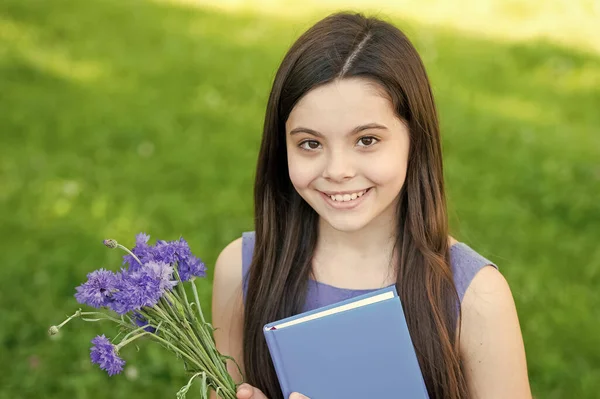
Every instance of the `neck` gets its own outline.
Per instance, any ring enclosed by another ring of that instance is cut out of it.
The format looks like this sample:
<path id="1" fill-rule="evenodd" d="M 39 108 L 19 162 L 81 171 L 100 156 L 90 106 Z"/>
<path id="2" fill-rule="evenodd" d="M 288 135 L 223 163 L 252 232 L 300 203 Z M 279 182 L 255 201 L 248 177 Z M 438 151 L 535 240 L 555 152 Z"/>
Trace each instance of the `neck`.
<path id="1" fill-rule="evenodd" d="M 370 254 L 376 253 L 380 254 L 383 252 L 390 253 L 395 242 L 396 234 L 395 220 L 391 218 L 385 218 L 388 220 L 376 220 L 359 230 L 347 232 L 334 229 L 329 223 L 320 218 L 319 221 L 319 234 L 318 243 L 320 247 L 322 246 L 337 251 L 341 250 L 346 251 L 350 251 L 355 253 Z"/>
<path id="2" fill-rule="evenodd" d="M 366 277 L 364 272 L 368 267 L 370 276 L 374 279 L 387 278 L 393 278 L 393 273 L 396 257 L 393 251 L 397 233 L 396 218 L 391 214 L 385 212 L 359 230 L 349 232 L 336 230 L 323 219 L 319 219 L 319 233 L 316 251 L 313 261 L 313 267 L 318 276 L 324 279 L 338 280 L 334 276 L 340 273 L 351 280 L 353 275 Z"/>

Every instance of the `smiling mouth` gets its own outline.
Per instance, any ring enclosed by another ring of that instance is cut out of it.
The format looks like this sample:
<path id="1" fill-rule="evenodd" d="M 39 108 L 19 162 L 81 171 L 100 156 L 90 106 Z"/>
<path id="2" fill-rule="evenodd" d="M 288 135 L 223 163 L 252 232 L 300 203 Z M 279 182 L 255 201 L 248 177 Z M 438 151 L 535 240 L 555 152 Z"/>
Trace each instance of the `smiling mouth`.
<path id="1" fill-rule="evenodd" d="M 371 188 L 367 189 L 350 193 L 340 194 L 333 194 L 321 193 L 331 199 L 333 202 L 342 203 L 352 202 L 356 200 L 361 197 L 368 192 Z"/>

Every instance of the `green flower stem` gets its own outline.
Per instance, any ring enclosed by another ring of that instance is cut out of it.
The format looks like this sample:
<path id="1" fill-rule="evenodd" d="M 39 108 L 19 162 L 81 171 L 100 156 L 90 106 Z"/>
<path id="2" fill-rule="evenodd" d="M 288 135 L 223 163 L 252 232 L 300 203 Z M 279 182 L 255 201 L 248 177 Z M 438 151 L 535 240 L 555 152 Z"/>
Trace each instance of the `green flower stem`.
<path id="1" fill-rule="evenodd" d="M 221 386 L 225 387 L 230 386 L 236 387 L 236 384 L 227 371 L 226 365 L 207 333 L 206 329 L 207 323 L 203 320 L 201 327 L 196 323 L 190 323 L 188 319 L 195 320 L 193 312 L 182 284 L 179 283 L 177 289 L 166 293 L 167 297 L 174 303 L 181 304 L 183 308 L 182 310 L 184 314 L 183 324 L 189 329 L 192 339 L 196 342 L 196 346 L 202 350 L 204 357 L 208 356 L 212 362 L 209 363 L 210 369 L 215 371 L 221 378 L 216 381 L 217 387 Z M 178 275 L 177 276 L 178 280 L 181 281 Z M 199 301 L 196 306 L 200 306 Z M 218 369 L 214 370 L 213 366 Z M 179 290 L 179 296 L 177 292 Z"/>
<path id="2" fill-rule="evenodd" d="M 182 340 L 181 332 L 178 326 L 167 316 L 163 314 L 158 312 L 153 308 L 146 308 L 143 316 L 147 318 L 158 319 L 162 318 L 164 323 L 165 321 L 169 327 L 170 326 L 173 328 L 165 328 L 157 332 L 167 335 L 172 339 L 180 343 L 182 343 L 185 349 L 189 351 L 200 358 L 199 354 L 194 352 L 195 351 L 188 339 L 187 345 Z M 154 313 L 158 315 L 158 317 L 153 317 L 150 313 Z M 179 331 L 179 334 L 175 333 Z"/>
<path id="3" fill-rule="evenodd" d="M 96 321 L 84 318 L 83 316 L 95 316 L 99 318 L 96 320 L 107 320 L 112 321 L 123 327 L 128 328 L 126 329 L 131 329 L 134 327 L 119 319 L 113 317 L 105 313 L 101 312 L 81 312 L 80 315 L 81 315 L 83 320 L 86 321 Z"/>
<path id="4" fill-rule="evenodd" d="M 183 316 L 180 312 L 180 303 L 172 296 L 170 291 L 167 291 L 161 299 L 159 303 L 161 304 L 164 311 L 172 315 L 174 319 L 181 323 Z"/>
<path id="5" fill-rule="evenodd" d="M 178 343 L 179 347 L 184 351 L 195 358 L 192 363 L 203 366 L 204 369 L 210 369 L 210 364 L 206 364 L 203 359 L 205 358 L 190 341 L 188 337 L 181 331 L 176 322 L 173 321 L 172 318 L 159 308 L 156 306 L 151 308 L 147 307 L 138 311 L 148 320 L 157 319 L 163 320 L 160 323 L 166 323 L 167 327 L 157 331 L 157 333 L 161 333 Z M 139 329 L 143 329 L 149 326 L 144 326 Z"/>
<path id="6" fill-rule="evenodd" d="M 199 327 L 196 322 L 194 326 L 200 336 L 200 337 L 206 344 L 210 351 L 210 354 L 213 361 L 218 367 L 222 373 L 228 377 L 227 380 L 233 384 L 235 384 L 227 369 L 226 359 L 231 359 L 235 364 L 242 377 L 243 375 L 240 367 L 232 357 L 224 357 L 220 354 L 215 346 L 212 337 L 212 331 L 214 330 L 210 324 L 205 321 L 202 311 L 197 289 L 194 279 L 190 280 L 198 313 L 202 321 L 202 326 Z M 184 289 L 181 286 L 180 293 L 184 297 L 190 317 L 194 321 L 193 312 Z M 211 329 L 211 335 L 206 330 L 207 326 Z"/>
<path id="7" fill-rule="evenodd" d="M 155 312 L 161 312 L 161 316 L 167 317 L 170 320 L 175 324 L 180 323 L 181 319 L 177 311 L 173 308 L 174 306 L 173 304 L 169 304 L 163 296 L 159 301 L 154 307 L 150 308 Z M 167 295 L 168 293 L 162 294 Z"/>
<path id="8" fill-rule="evenodd" d="M 198 367 L 201 367 L 197 359 L 193 359 L 190 355 L 181 350 L 181 349 L 155 334 L 152 334 L 148 331 L 144 331 L 144 332 L 121 342 L 118 346 L 118 348 L 121 348 L 132 341 L 144 335 L 151 334 L 152 339 L 153 338 L 172 349 L 193 363 Z M 163 329 L 161 333 L 169 333 L 173 339 L 178 338 L 170 334 L 167 329 Z M 142 329 L 149 326 L 144 326 L 139 328 Z"/>
<path id="9" fill-rule="evenodd" d="M 194 280 L 193 278 L 190 282 L 193 290 L 194 298 L 198 312 L 199 315 L 203 323 L 207 323 L 206 322 L 204 318 L 200 303 L 196 285 Z"/>
<path id="10" fill-rule="evenodd" d="M 146 325 L 144 326 L 142 326 L 133 330 L 128 333 L 123 337 L 122 342 L 127 340 L 129 337 L 130 336 L 142 330 L 147 332 L 149 332 L 145 330 L 150 326 Z M 161 321 L 155 328 L 158 330 L 160 327 L 162 323 Z M 155 326 L 151 326 L 149 327 L 153 327 Z"/>
<path id="11" fill-rule="evenodd" d="M 82 313 L 80 308 L 72 315 L 67 317 L 67 319 L 65 320 L 60 324 L 58 326 L 54 325 L 51 326 L 48 331 L 50 335 L 53 335 L 58 334 L 59 330 L 65 325 L 73 319 L 73 318 L 80 317 Z"/>
<path id="12" fill-rule="evenodd" d="M 145 331 L 141 333 L 127 339 L 122 340 L 117 346 L 116 344 L 116 350 L 118 353 L 118 351 L 129 343 L 145 335 L 149 334 L 149 332 Z"/>
<path id="13" fill-rule="evenodd" d="M 175 326 L 170 323 L 174 327 L 171 329 L 168 328 L 163 330 L 163 333 L 168 336 L 175 341 L 184 349 L 197 358 L 198 362 L 202 363 L 206 367 L 208 367 L 204 360 L 202 356 L 191 342 L 190 342 L 188 337 L 183 334 L 181 330 Z"/>
<path id="14" fill-rule="evenodd" d="M 236 383 L 230 375 L 227 369 L 226 361 L 220 354 L 214 344 L 214 342 L 206 327 L 209 327 L 212 333 L 212 326 L 204 320 L 202 313 L 198 296 L 194 281 L 191 281 L 197 306 L 202 320 L 202 325 L 198 325 L 197 321 L 194 317 L 194 313 L 186 295 L 185 291 L 181 288 L 181 294 L 184 298 L 186 307 L 188 311 L 188 315 L 190 319 L 196 321 L 196 323 L 192 323 L 193 329 L 200 335 L 199 339 L 206 338 L 202 340 L 209 352 L 211 359 L 219 370 L 219 374 L 224 377 L 223 385 L 231 384 L 236 387 Z M 240 367 L 234 360 L 241 376 L 242 375 Z"/>
<path id="15" fill-rule="evenodd" d="M 204 342 L 203 337 L 202 331 L 205 330 L 194 323 L 190 324 L 188 319 L 194 320 L 193 313 L 185 292 L 182 287 L 180 290 L 180 296 L 174 291 L 169 293 L 174 297 L 183 305 L 184 320 L 189 328 L 196 332 L 196 339 L 199 339 L 203 342 L 197 342 L 204 347 L 210 347 L 209 342 Z"/>
<path id="16" fill-rule="evenodd" d="M 184 305 L 186 320 L 190 319 L 195 322 L 194 314 L 193 310 L 187 298 L 187 296 L 183 287 L 179 287 L 179 296 L 176 291 L 170 292 L 178 301 Z M 211 350 L 216 349 L 212 344 L 212 340 L 208 338 L 206 332 L 206 328 L 207 323 L 203 321 L 201 325 L 198 325 L 198 323 L 192 323 L 191 327 L 197 334 L 197 338 L 201 340 L 204 347 L 210 348 Z M 211 357 L 214 362 L 220 360 Z"/>
<path id="17" fill-rule="evenodd" d="M 202 364 L 206 370 L 211 370 L 211 375 L 216 372 L 218 375 L 218 370 L 214 370 L 213 365 L 209 362 L 202 346 L 195 345 L 190 341 L 190 337 L 179 327 L 177 323 L 172 320 L 158 305 L 152 308 L 146 308 L 147 311 L 154 312 L 158 316 L 155 318 L 163 318 L 172 328 L 163 329 L 162 332 L 170 336 L 173 340 L 177 342 L 197 358 L 197 363 Z"/>
<path id="18" fill-rule="evenodd" d="M 166 340 L 155 334 L 154 335 L 153 333 L 152 338 L 163 344 L 167 346 L 187 359 L 192 363 L 194 363 L 197 367 L 201 368 L 201 367 L 200 363 L 199 365 L 196 359 L 194 359 L 186 353 L 171 343 Z"/>
<path id="19" fill-rule="evenodd" d="M 214 352 L 213 347 L 210 340 L 205 340 L 205 329 L 195 323 L 190 324 L 188 318 L 194 321 L 193 313 L 185 292 L 182 288 L 180 293 L 184 299 L 183 301 L 174 291 L 169 294 L 175 297 L 180 303 L 185 304 L 184 311 L 187 311 L 186 317 L 184 318 L 184 322 L 191 331 L 192 335 L 198 346 L 202 347 L 204 351 L 209 357 L 213 363 L 218 367 L 222 361 L 219 358 L 214 356 Z M 205 350 L 208 349 L 208 352 Z M 219 371 L 223 371 L 222 369 Z"/>
<path id="20" fill-rule="evenodd" d="M 122 249 L 132 256 L 141 266 L 142 264 L 142 263 L 137 256 L 126 247 L 122 245 L 117 243 L 116 245 L 117 247 Z"/>
<path id="21" fill-rule="evenodd" d="M 112 318 L 104 313 L 100 312 L 83 312 L 79 308 L 74 314 L 70 316 L 60 324 L 57 326 L 53 326 L 50 328 L 51 334 L 56 334 L 62 327 L 75 318 L 81 317 L 85 321 L 95 321 L 107 319 L 114 321 L 119 321 L 116 319 Z M 102 316 L 97 320 L 86 320 L 85 316 L 89 315 L 95 315 Z"/>
<path id="22" fill-rule="evenodd" d="M 202 360 L 207 358 L 205 352 L 203 357 L 197 350 L 205 350 L 202 346 L 193 345 L 190 341 L 190 337 L 182 331 L 165 311 L 157 306 L 150 308 L 145 308 L 140 311 L 146 319 L 161 319 L 167 324 L 167 328 L 160 330 L 163 334 L 169 337 L 179 344 L 181 348 L 159 337 L 155 333 L 150 336 L 169 348 L 178 348 L 177 353 L 183 354 L 189 351 L 186 358 L 199 369 L 204 371 L 210 377 L 211 381 L 209 385 L 215 387 L 228 396 L 228 398 L 235 399 L 235 383 L 229 378 L 223 377 L 219 370 L 215 370 L 211 362 L 207 364 Z"/>
<path id="23" fill-rule="evenodd" d="M 228 374 L 227 368 L 226 361 L 217 349 L 212 338 L 212 328 L 210 334 L 206 329 L 200 326 L 195 325 L 196 329 L 199 330 L 200 335 L 205 338 L 206 344 L 210 351 L 213 362 L 218 365 L 222 372 Z M 211 326 L 207 323 L 204 323 L 204 327 Z M 238 368 L 239 371 L 239 365 Z"/>
<path id="24" fill-rule="evenodd" d="M 202 376 L 201 397 L 201 398 L 205 398 L 207 393 L 205 388 L 206 380 L 206 373 L 204 372 L 197 372 L 189 379 L 188 383 L 179 390 L 177 394 L 177 399 L 184 399 L 186 394 L 189 390 L 194 379 L 199 376 Z"/>
<path id="25" fill-rule="evenodd" d="M 201 352 L 201 356 L 204 358 L 208 356 L 210 360 L 214 360 L 209 357 L 210 354 L 206 352 L 206 347 L 203 343 L 199 341 L 197 333 L 194 330 L 187 319 L 184 319 L 183 322 L 184 331 L 187 332 L 186 336 L 194 342 L 190 343 Z M 212 364 L 211 362 L 207 364 Z"/>
<path id="26" fill-rule="evenodd" d="M 191 334 L 187 334 L 183 333 L 183 334 L 190 345 L 203 353 L 199 354 L 202 359 L 213 360 L 213 362 L 208 362 L 207 360 L 206 366 L 213 371 L 218 372 L 218 370 L 214 370 L 212 366 L 214 366 L 214 360 L 206 351 L 206 347 L 203 343 L 199 342 L 196 335 L 190 326 L 189 321 L 184 317 L 181 324 L 186 327 Z M 169 296 L 171 301 L 174 301 L 175 297 L 171 296 L 171 293 L 167 292 L 166 295 Z M 189 341 L 191 336 L 192 341 L 196 341 L 196 345 Z M 156 305 L 155 309 L 160 311 L 160 307 Z"/>

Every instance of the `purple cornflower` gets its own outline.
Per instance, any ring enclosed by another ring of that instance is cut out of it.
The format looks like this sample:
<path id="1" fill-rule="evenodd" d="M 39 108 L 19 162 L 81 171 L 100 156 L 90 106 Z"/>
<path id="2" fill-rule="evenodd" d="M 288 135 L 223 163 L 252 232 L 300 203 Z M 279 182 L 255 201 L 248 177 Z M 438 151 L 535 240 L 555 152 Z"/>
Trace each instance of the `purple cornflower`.
<path id="1" fill-rule="evenodd" d="M 161 296 L 166 290 L 170 290 L 178 283 L 174 279 L 173 275 L 174 271 L 173 267 L 169 264 L 164 262 L 149 262 L 144 264 L 140 272 L 149 278 L 155 280 L 159 282 L 159 288 Z"/>
<path id="2" fill-rule="evenodd" d="M 206 277 L 206 268 L 203 262 L 192 254 L 188 244 L 185 239 L 181 238 L 177 241 L 167 242 L 162 240 L 158 241 L 155 247 L 155 259 L 172 264 L 177 263 L 177 269 L 182 281 L 186 281 L 195 276 L 200 277 Z"/>
<path id="3" fill-rule="evenodd" d="M 167 263 L 173 265 L 177 264 L 177 269 L 182 281 L 186 281 L 195 276 L 202 277 L 206 277 L 206 269 L 205 265 L 200 259 L 193 256 L 187 242 L 182 237 L 177 241 L 170 241 L 158 240 L 155 246 L 148 246 L 149 236 L 143 233 L 136 235 L 136 244 L 132 251 L 140 260 L 144 264 L 151 261 Z M 129 270 L 136 271 L 141 267 L 131 255 L 126 255 L 124 258 L 124 264 L 129 264 Z"/>
<path id="4" fill-rule="evenodd" d="M 153 252 L 152 251 L 152 247 L 147 244 L 149 240 L 150 236 L 144 233 L 140 233 L 136 235 L 136 245 L 130 251 L 137 256 L 139 260 L 143 263 L 154 260 Z M 135 259 L 132 255 L 124 255 L 123 258 L 123 265 L 128 264 L 130 270 L 134 271 L 138 270 L 141 266 Z"/>
<path id="5" fill-rule="evenodd" d="M 126 297 L 122 293 L 123 290 L 127 289 L 126 285 L 124 281 L 128 272 L 127 270 L 121 268 L 121 271 L 115 275 L 115 290 L 112 294 L 109 301 L 108 300 L 107 306 L 114 311 L 119 314 L 124 314 L 128 312 L 132 309 L 128 302 Z"/>
<path id="6" fill-rule="evenodd" d="M 109 376 L 111 376 L 122 372 L 125 361 L 118 356 L 116 352 L 116 347 L 103 335 L 97 336 L 91 341 L 94 345 L 91 349 L 90 352 L 91 361 L 99 365 L 101 369 L 106 370 Z"/>
<path id="7" fill-rule="evenodd" d="M 112 296 L 114 300 L 111 304 L 111 309 L 120 314 L 123 314 L 133 310 L 137 310 L 144 306 L 150 307 L 155 305 L 159 300 L 166 290 L 172 289 L 176 284 L 172 279 L 173 267 L 166 263 L 153 261 L 144 264 L 138 269 L 134 271 L 124 271 L 120 273 L 121 278 L 117 285 L 117 290 Z"/>
<path id="8" fill-rule="evenodd" d="M 112 292 L 115 290 L 117 282 L 117 276 L 111 271 L 100 269 L 87 274 L 88 280 L 83 284 L 77 287 L 75 297 L 78 302 L 84 304 L 97 308 L 108 306 Z"/>

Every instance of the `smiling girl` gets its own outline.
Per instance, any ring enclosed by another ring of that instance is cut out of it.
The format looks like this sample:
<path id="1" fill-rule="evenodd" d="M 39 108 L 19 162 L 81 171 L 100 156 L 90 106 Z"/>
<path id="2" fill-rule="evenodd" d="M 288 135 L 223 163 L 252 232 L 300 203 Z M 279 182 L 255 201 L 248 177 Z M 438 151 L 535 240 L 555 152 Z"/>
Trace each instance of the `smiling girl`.
<path id="1" fill-rule="evenodd" d="M 419 55 L 405 35 L 390 23 L 356 14 L 338 13 L 319 21 L 297 40 L 286 55 L 275 77 L 267 108 L 255 182 L 255 231 L 244 233 L 221 252 L 215 268 L 213 299 L 213 322 L 218 350 L 237 359 L 247 380 L 238 390 L 238 399 L 282 398 L 281 392 L 262 331 L 264 324 L 388 286 L 396 285 L 430 398 L 458 399 L 467 398 L 530 398 L 525 353 L 516 310 L 510 289 L 495 265 L 463 242 L 458 242 L 449 235 L 438 119 L 429 82 Z M 236 366 L 228 365 L 233 378 L 241 378 Z M 401 388 L 388 397 L 401 397 Z"/>

